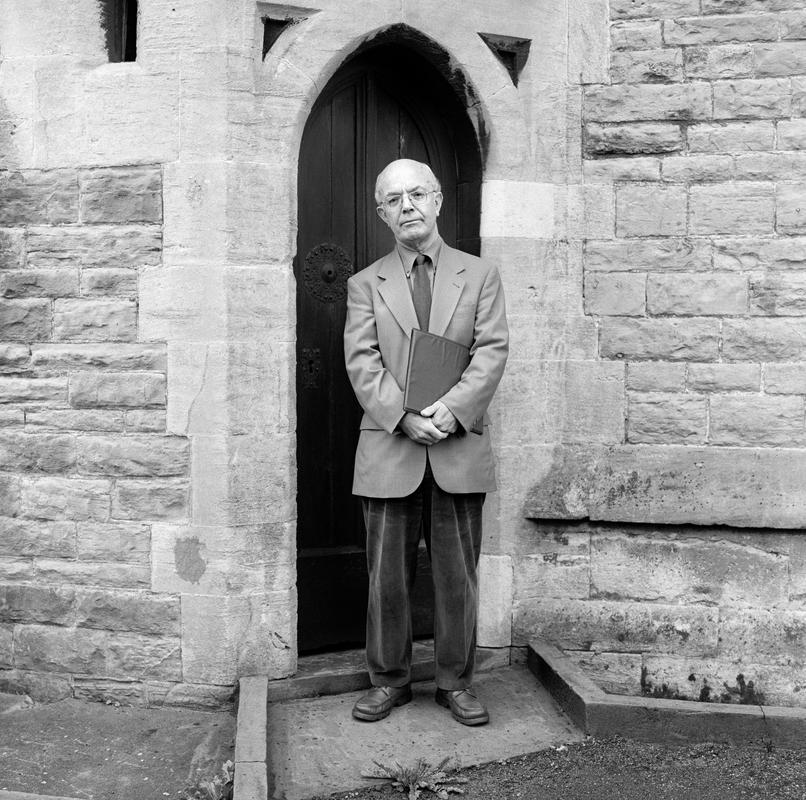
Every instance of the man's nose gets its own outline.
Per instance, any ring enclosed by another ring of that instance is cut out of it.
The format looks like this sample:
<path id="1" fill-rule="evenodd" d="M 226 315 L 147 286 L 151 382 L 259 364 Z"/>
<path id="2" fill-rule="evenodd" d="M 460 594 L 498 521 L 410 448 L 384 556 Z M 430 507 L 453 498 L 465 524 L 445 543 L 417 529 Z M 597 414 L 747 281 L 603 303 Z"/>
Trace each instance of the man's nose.
<path id="1" fill-rule="evenodd" d="M 414 208 L 413 204 L 410 199 L 408 194 L 404 192 L 401 197 L 401 206 L 402 210 L 409 210 Z"/>

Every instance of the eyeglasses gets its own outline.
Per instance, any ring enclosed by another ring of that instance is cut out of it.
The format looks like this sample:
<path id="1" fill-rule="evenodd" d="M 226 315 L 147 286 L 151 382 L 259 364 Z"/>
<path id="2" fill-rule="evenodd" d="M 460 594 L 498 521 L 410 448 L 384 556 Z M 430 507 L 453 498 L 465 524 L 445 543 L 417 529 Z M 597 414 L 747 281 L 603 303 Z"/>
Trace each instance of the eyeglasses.
<path id="1" fill-rule="evenodd" d="M 435 194 L 437 190 L 431 190 L 427 191 L 419 188 L 411 191 L 405 191 L 401 194 L 388 195 L 380 204 L 388 210 L 396 210 L 400 208 L 402 204 L 404 194 L 408 197 L 411 202 L 416 205 L 423 205 L 428 199 L 429 195 Z"/>

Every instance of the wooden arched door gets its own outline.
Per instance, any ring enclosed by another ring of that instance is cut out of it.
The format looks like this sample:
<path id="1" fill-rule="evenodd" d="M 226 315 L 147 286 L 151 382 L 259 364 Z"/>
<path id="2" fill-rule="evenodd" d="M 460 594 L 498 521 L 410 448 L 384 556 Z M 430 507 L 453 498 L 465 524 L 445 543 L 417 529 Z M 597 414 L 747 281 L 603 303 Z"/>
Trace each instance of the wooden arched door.
<path id="1" fill-rule="evenodd" d="M 377 217 L 373 196 L 375 177 L 389 161 L 405 156 L 429 163 L 443 184 L 444 204 L 439 219 L 439 231 L 448 243 L 477 254 L 481 166 L 476 137 L 464 109 L 437 70 L 411 49 L 391 44 L 369 49 L 347 61 L 323 90 L 306 124 L 300 151 L 298 186 L 299 223 L 295 269 L 297 284 L 297 507 L 299 651 L 305 652 L 364 644 L 367 585 L 364 530 L 359 501 L 351 495 L 352 472 L 361 411 L 350 386 L 344 366 L 342 338 L 345 319 L 347 278 L 393 248 L 393 236 Z M 424 553 L 418 571 L 414 620 L 415 635 L 429 636 L 433 628 L 430 571 Z"/>

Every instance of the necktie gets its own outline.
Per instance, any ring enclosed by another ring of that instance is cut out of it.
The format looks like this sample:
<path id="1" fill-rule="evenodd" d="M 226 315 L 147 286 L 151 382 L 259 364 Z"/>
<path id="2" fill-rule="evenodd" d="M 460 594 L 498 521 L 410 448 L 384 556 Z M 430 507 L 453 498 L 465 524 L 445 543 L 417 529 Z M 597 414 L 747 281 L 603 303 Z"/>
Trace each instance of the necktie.
<path id="1" fill-rule="evenodd" d="M 421 330 L 428 331 L 431 303 L 431 287 L 427 267 L 432 262 L 428 256 L 419 254 L 415 260 L 412 270 L 412 295 L 415 309 Z"/>

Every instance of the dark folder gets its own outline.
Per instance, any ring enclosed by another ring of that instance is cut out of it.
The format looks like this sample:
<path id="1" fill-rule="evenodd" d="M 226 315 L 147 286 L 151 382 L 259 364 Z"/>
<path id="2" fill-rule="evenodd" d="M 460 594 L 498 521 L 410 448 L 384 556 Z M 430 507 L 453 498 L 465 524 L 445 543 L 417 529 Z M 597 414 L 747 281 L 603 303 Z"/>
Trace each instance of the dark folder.
<path id="1" fill-rule="evenodd" d="M 419 414 L 422 410 L 446 394 L 460 379 L 470 360 L 469 348 L 450 339 L 414 328 L 411 336 L 403 406 L 405 411 Z M 471 427 L 472 433 L 483 434 L 482 419 L 476 419 Z"/>

